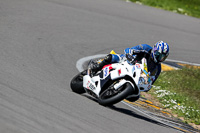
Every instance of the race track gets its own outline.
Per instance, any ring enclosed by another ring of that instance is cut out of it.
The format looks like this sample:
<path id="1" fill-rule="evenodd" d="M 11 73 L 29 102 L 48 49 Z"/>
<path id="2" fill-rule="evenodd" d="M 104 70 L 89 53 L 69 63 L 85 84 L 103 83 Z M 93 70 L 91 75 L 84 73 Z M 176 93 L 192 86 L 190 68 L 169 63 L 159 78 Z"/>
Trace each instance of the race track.
<path id="1" fill-rule="evenodd" d="M 152 45 L 159 40 L 163 40 L 169 43 L 170 47 L 170 54 L 169 59 L 184 61 L 194 63 L 200 63 L 199 56 L 200 58 L 200 20 L 198 19 L 153 8 L 125 2 L 124 0 L 2 0 L 0 3 L 0 133 L 102 133 L 146 133 L 174 133 L 181 132 L 161 124 L 142 115 L 121 103 L 116 104 L 114 107 L 109 108 L 101 106 L 89 97 L 78 95 L 72 92 L 69 85 L 72 77 L 78 73 L 76 66 L 76 61 L 83 57 L 99 54 L 105 54 L 114 49 L 117 53 L 122 53 L 124 48 L 133 46 L 142 43 L 147 43 Z"/>

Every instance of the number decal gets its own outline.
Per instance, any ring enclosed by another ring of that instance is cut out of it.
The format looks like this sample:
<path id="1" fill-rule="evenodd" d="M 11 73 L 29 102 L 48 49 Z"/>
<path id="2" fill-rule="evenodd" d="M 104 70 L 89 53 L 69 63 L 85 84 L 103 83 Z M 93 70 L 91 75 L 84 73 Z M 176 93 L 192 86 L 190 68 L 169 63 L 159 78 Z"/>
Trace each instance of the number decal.
<path id="1" fill-rule="evenodd" d="M 92 84 L 91 84 L 89 80 L 87 84 L 87 89 L 94 90 L 97 88 Z"/>

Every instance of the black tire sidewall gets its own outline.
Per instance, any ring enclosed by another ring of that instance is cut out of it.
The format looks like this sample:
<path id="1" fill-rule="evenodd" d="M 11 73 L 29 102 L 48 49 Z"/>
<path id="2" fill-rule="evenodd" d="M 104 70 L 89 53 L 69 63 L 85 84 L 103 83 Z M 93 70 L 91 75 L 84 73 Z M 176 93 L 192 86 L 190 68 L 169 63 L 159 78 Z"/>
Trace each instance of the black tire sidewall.
<path id="1" fill-rule="evenodd" d="M 83 81 L 81 81 L 77 82 L 77 78 L 81 75 L 85 75 L 83 74 L 88 70 L 85 70 L 83 71 L 78 74 L 71 80 L 70 85 L 71 88 L 73 92 L 80 94 L 85 93 L 85 89 L 83 87 Z"/>
<path id="2" fill-rule="evenodd" d="M 131 102 L 134 102 L 138 100 L 140 97 L 140 95 L 137 95 L 139 96 L 128 98 L 125 99 L 129 101 Z"/>
<path id="3" fill-rule="evenodd" d="M 101 99 L 100 96 L 98 100 L 99 104 L 100 104 L 104 106 L 107 106 L 112 105 L 121 101 L 124 99 L 134 91 L 134 90 L 133 86 L 129 83 L 127 83 L 123 85 L 125 88 L 123 91 L 112 97 L 107 99 Z"/>

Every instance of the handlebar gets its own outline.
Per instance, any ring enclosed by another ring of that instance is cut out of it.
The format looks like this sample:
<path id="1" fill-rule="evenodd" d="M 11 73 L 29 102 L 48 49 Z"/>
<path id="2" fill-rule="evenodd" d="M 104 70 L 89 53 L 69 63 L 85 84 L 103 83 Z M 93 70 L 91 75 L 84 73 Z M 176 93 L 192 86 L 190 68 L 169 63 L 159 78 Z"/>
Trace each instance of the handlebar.
<path id="1" fill-rule="evenodd" d="M 136 62 L 135 57 L 136 59 L 136 57 L 129 54 L 126 54 L 125 56 L 127 60 L 127 61 L 134 65 Z"/>

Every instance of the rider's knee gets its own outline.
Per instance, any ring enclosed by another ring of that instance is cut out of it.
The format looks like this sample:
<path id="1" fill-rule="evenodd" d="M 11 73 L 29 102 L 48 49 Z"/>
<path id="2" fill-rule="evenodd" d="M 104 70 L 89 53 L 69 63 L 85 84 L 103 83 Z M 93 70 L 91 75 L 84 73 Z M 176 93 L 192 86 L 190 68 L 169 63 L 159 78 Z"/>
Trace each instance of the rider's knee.
<path id="1" fill-rule="evenodd" d="M 109 54 L 105 57 L 104 61 L 107 63 L 111 63 L 112 59 L 112 54 Z"/>
<path id="2" fill-rule="evenodd" d="M 112 63 L 118 63 L 120 60 L 120 56 L 116 54 L 117 55 L 113 54 L 112 55 Z"/>
<path id="3" fill-rule="evenodd" d="M 116 63 L 120 61 L 120 59 L 119 55 L 112 54 L 108 54 L 105 58 L 104 61 L 107 63 Z"/>

